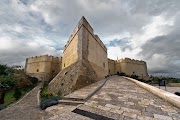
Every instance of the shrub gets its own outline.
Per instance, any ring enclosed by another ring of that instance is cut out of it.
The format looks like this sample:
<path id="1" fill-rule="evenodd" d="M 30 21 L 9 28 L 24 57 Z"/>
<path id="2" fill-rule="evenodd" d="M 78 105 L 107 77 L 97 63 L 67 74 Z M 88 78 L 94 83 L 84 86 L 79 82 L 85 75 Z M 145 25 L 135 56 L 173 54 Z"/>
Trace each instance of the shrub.
<path id="1" fill-rule="evenodd" d="M 121 76 L 125 76 L 127 75 L 123 72 L 120 72 L 119 75 Z"/>
<path id="2" fill-rule="evenodd" d="M 62 99 L 59 97 L 52 96 L 51 98 L 45 99 L 41 101 L 41 105 L 40 106 L 42 110 L 46 109 L 46 108 L 51 106 L 56 105 L 58 104 L 58 100 Z"/>
<path id="3" fill-rule="evenodd" d="M 4 86 L 8 86 L 12 88 L 17 84 L 17 82 L 15 78 L 11 76 L 0 76 L 0 83 Z"/>
<path id="4" fill-rule="evenodd" d="M 4 104 L 0 104 L 0 110 L 1 110 L 7 107 L 8 106 Z"/>
<path id="5" fill-rule="evenodd" d="M 130 77 L 134 79 L 139 80 L 139 77 L 136 75 L 131 75 Z"/>
<path id="6" fill-rule="evenodd" d="M 180 92 L 176 92 L 173 94 L 180 96 Z"/>
<path id="7" fill-rule="evenodd" d="M 34 77 L 32 77 L 28 76 L 28 78 L 31 82 L 33 84 L 37 84 L 38 82 L 38 78 Z"/>
<path id="8" fill-rule="evenodd" d="M 21 96 L 22 94 L 21 91 L 17 88 L 19 87 L 16 87 L 14 92 L 14 96 L 17 101 Z"/>

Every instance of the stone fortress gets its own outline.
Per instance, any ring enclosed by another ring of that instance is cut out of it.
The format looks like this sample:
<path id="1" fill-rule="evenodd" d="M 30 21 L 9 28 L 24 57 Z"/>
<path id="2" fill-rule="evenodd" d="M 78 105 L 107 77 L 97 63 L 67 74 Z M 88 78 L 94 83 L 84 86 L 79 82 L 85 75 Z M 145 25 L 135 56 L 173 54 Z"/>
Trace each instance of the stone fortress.
<path id="1" fill-rule="evenodd" d="M 70 93 L 76 90 L 86 86 L 99 80 L 104 78 L 109 75 L 113 75 L 122 72 L 128 75 L 136 75 L 140 78 L 147 79 L 148 77 L 146 62 L 127 58 L 118 60 L 114 60 L 108 59 L 107 54 L 107 49 L 103 43 L 97 35 L 95 35 L 93 29 L 88 22 L 83 16 L 78 23 L 66 44 L 63 51 L 63 56 L 55 58 L 56 57 L 46 55 L 27 58 L 26 61 L 25 68 L 26 74 L 36 77 L 43 81 L 49 81 L 48 90 L 55 95 L 65 95 Z"/>
<path id="2" fill-rule="evenodd" d="M 43 56 L 39 56 L 31 57 L 26 59 L 25 69 L 26 73 L 27 74 L 29 75 L 37 78 L 41 81 L 48 81 L 52 79 L 58 74 L 61 69 L 61 65 L 62 57 L 56 57 L 45 55 L 41 55 Z"/>

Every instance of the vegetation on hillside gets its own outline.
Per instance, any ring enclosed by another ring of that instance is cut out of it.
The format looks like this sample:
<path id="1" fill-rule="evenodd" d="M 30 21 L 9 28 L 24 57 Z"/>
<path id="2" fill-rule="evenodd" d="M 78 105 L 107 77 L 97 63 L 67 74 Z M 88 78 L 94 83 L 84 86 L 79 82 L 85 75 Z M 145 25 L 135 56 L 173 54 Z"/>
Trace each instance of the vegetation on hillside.
<path id="1" fill-rule="evenodd" d="M 161 80 L 165 80 L 167 84 L 168 83 L 180 83 L 180 78 L 166 77 L 164 77 L 160 76 L 162 77 L 154 76 L 151 75 L 150 78 L 150 80 L 153 82 L 151 83 L 158 84 L 158 81 Z"/>
<path id="2" fill-rule="evenodd" d="M 156 84 L 159 84 L 157 83 L 161 80 L 165 80 L 167 84 L 168 83 L 180 83 L 180 78 L 166 77 L 161 76 L 161 77 L 156 76 L 152 76 L 152 74 L 149 78 L 149 80 L 138 79 L 140 78 L 136 75 L 129 75 L 131 76 L 124 74 L 126 73 L 120 72 L 122 73 L 118 73 L 118 75 L 123 76 L 131 77 L 132 78 L 140 81 L 145 82 Z"/>
<path id="3" fill-rule="evenodd" d="M 16 101 L 28 92 L 37 84 L 38 80 L 37 78 L 32 77 L 25 75 L 24 71 L 22 70 L 16 70 L 11 67 L 9 67 L 6 65 L 1 65 L 0 63 L 0 110 L 4 108 L 10 104 Z"/>

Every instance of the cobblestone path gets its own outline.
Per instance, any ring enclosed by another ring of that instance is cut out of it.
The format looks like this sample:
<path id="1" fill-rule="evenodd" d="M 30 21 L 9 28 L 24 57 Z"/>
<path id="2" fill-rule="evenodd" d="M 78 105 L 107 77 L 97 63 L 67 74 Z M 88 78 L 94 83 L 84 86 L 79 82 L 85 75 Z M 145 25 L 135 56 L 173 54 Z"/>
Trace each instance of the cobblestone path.
<path id="1" fill-rule="evenodd" d="M 57 108 L 51 108 L 52 110 L 49 109 L 49 112 L 53 112 L 54 116 L 45 119 L 54 120 L 67 120 L 65 119 L 72 120 L 88 120 L 92 119 L 103 120 L 113 120 L 111 119 L 120 120 L 137 120 L 135 119 L 142 120 L 180 120 L 180 109 L 177 108 L 160 98 L 143 89 L 132 82 L 122 77 L 117 76 L 113 76 L 109 78 L 109 79 L 103 87 L 95 94 L 84 104 L 76 108 L 73 112 L 69 112 L 61 114 L 62 109 L 64 108 L 62 106 L 60 110 L 56 105 Z"/>
<path id="2" fill-rule="evenodd" d="M 38 103 L 38 92 L 40 88 L 40 85 L 39 85 L 36 87 L 30 92 L 26 95 L 19 101 L 18 102 L 13 104 L 5 109 L 1 110 L 0 113 L 0 120 L 37 120 L 42 119 L 43 113 L 44 112 L 40 110 Z"/>

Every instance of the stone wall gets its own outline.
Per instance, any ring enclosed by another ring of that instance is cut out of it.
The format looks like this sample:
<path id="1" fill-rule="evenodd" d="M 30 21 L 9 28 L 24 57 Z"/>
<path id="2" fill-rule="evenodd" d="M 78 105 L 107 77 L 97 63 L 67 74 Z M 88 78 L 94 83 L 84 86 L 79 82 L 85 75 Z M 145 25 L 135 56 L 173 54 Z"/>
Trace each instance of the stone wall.
<path id="1" fill-rule="evenodd" d="M 95 71 L 98 77 L 100 78 L 104 77 L 108 75 L 108 64 L 107 53 L 107 49 L 98 36 L 93 34 L 93 29 L 84 17 L 82 17 L 78 24 L 75 28 L 68 41 L 64 48 L 62 63 L 62 69 L 63 69 L 69 66 L 74 63 L 78 60 L 82 59 L 86 59 L 88 60 Z"/>
<path id="2" fill-rule="evenodd" d="M 108 59 L 108 67 L 109 71 L 108 69 L 109 75 L 113 75 L 116 74 L 116 61 L 114 60 Z"/>
<path id="3" fill-rule="evenodd" d="M 26 74 L 30 75 L 31 76 L 36 77 L 40 80 L 43 80 L 48 81 L 55 77 L 59 72 L 61 69 L 61 64 L 62 58 L 45 55 L 41 55 L 43 56 L 38 56 L 27 58 L 26 61 L 25 70 Z"/>
<path id="4" fill-rule="evenodd" d="M 131 75 L 134 74 L 138 76 L 139 76 L 139 78 L 147 79 L 146 78 L 148 77 L 147 68 L 146 62 L 132 59 L 126 58 L 124 59 L 122 59 L 120 60 L 121 64 L 121 71 L 127 74 L 127 75 Z"/>
<path id="5" fill-rule="evenodd" d="M 80 31 L 80 36 L 83 38 L 78 40 L 82 41 L 82 56 L 83 58 L 88 60 L 91 65 L 96 73 L 98 77 L 98 78 L 102 78 L 108 75 L 108 64 L 107 53 L 107 49 L 98 36 L 94 34 L 92 27 L 90 25 L 85 18 L 81 19 L 80 24 L 82 24 L 82 27 Z"/>
<path id="6" fill-rule="evenodd" d="M 133 74 L 139 76 L 139 78 L 147 79 L 148 77 L 147 67 L 146 62 L 132 59 L 128 58 L 124 58 L 126 59 L 114 60 L 110 60 L 110 59 L 108 60 L 109 70 L 111 75 L 113 74 L 117 74 L 117 72 L 122 72 L 126 74 L 127 75 L 131 75 Z"/>
<path id="7" fill-rule="evenodd" d="M 78 31 L 78 25 L 74 30 L 66 44 L 64 48 L 62 62 L 62 69 L 63 69 L 69 66 L 74 63 L 78 60 L 78 33 L 77 35 Z"/>

